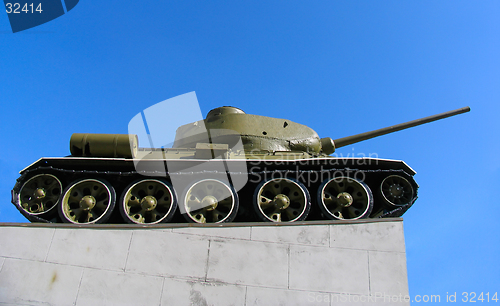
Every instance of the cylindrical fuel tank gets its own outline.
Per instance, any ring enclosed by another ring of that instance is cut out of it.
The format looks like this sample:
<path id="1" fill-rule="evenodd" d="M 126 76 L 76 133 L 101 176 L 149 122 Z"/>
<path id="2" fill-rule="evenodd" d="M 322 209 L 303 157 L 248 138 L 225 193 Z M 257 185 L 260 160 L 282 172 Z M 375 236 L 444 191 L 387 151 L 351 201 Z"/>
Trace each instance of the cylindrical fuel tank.
<path id="1" fill-rule="evenodd" d="M 104 157 L 127 158 L 133 158 L 137 155 L 138 145 L 138 139 L 137 135 L 121 134 L 101 134 L 79 133 L 75 133 L 71 136 L 70 143 L 70 151 L 73 156 L 80 157 Z"/>

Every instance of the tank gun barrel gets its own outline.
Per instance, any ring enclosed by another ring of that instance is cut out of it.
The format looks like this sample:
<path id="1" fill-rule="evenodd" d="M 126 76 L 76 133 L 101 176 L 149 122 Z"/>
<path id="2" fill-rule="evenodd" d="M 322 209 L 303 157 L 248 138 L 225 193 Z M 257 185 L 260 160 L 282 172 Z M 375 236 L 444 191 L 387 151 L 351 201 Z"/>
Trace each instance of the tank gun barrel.
<path id="1" fill-rule="evenodd" d="M 362 133 L 356 135 L 340 138 L 334 140 L 335 148 L 343 147 L 348 145 L 366 140 L 376 137 L 406 129 L 416 126 L 431 122 L 449 117 L 468 112 L 470 111 L 470 107 L 467 106 L 462 108 L 438 114 L 395 125 L 384 128 L 378 129 L 373 131 Z"/>

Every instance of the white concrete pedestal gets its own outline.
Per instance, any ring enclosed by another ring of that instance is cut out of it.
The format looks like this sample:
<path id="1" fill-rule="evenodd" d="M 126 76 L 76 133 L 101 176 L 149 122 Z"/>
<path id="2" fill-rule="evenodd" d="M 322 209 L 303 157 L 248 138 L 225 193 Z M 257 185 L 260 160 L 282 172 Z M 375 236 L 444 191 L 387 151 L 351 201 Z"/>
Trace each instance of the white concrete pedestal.
<path id="1" fill-rule="evenodd" d="M 266 223 L 239 224 L 205 227 L 190 224 L 168 225 L 148 229 L 136 227 L 99 226 L 78 228 L 64 225 L 17 224 L 0 224 L 0 304 L 17 305 L 259 305 L 379 305 L 410 305 L 404 299 L 408 292 L 405 248 L 402 219 L 383 219 L 354 222 L 315 222 L 307 224 L 278 225 Z"/>

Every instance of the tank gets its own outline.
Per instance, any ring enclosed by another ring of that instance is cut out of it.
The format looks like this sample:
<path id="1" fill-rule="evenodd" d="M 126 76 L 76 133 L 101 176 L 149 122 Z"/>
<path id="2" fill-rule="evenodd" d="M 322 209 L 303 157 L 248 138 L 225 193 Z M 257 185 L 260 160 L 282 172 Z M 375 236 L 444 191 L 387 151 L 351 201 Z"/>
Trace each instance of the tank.
<path id="1" fill-rule="evenodd" d="M 21 171 L 12 192 L 12 203 L 31 222 L 73 223 L 78 224 L 121 223 L 140 224 L 144 226 L 167 222 L 188 222 L 205 223 L 266 221 L 273 222 L 289 222 L 315 220 L 353 220 L 365 218 L 401 217 L 417 200 L 418 186 L 413 177 L 417 173 L 403 161 L 366 157 L 331 157 L 337 148 L 470 111 L 467 107 L 364 133 L 338 139 L 322 138 L 311 128 L 288 120 L 247 114 L 239 108 L 225 106 L 211 110 L 203 120 L 181 126 L 177 129 L 174 144 L 169 148 L 139 148 L 137 134 L 72 134 L 70 141 L 70 156 L 58 158 L 41 158 Z"/>

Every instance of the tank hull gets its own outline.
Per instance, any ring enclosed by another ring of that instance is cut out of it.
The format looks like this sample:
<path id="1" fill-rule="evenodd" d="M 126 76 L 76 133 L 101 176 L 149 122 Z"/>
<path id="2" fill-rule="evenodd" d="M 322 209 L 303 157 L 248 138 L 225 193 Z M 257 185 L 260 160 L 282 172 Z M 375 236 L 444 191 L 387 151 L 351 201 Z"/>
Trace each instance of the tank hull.
<path id="1" fill-rule="evenodd" d="M 418 186 L 412 177 L 416 174 L 404 161 L 373 158 L 337 158 L 328 156 L 296 159 L 289 157 L 278 159 L 272 157 L 249 159 L 144 159 L 71 157 L 59 158 L 42 158 L 23 170 L 12 191 L 12 203 L 30 222 L 69 222 L 64 213 L 72 214 L 81 210 L 91 211 L 100 200 L 95 196 L 79 197 L 75 208 L 61 209 L 63 203 L 71 203 L 71 192 L 76 194 L 79 189 L 70 189 L 77 182 L 83 182 L 80 193 L 88 186 L 103 188 L 108 194 L 108 206 L 100 216 L 89 217 L 97 223 L 136 223 L 151 224 L 159 222 L 213 222 L 290 221 L 398 217 L 404 214 L 416 200 Z M 147 210 L 160 204 L 144 195 L 140 203 L 141 213 L 135 214 L 127 210 L 125 202 L 130 201 L 134 186 L 142 182 L 154 182 L 156 189 L 161 182 L 164 190 L 170 190 L 175 201 L 174 212 L 162 213 L 150 220 L 145 217 Z M 205 205 L 202 214 L 192 214 L 188 202 L 211 180 L 222 183 L 219 188 L 232 195 L 232 205 L 226 216 L 217 215 L 214 220 L 206 219 L 222 208 L 221 203 L 209 202 L 216 196 L 206 195 L 199 198 Z M 397 196 L 399 185 L 412 191 L 403 204 L 393 201 L 399 196 L 387 197 L 387 187 Z M 306 203 L 300 207 L 293 208 L 294 194 L 299 193 L 297 202 Z M 357 198 L 367 205 L 355 209 Z M 41 200 L 34 200 L 32 194 L 38 193 Z M 48 200 L 51 194 L 50 205 L 43 204 L 43 199 Z M 279 188 L 280 192 L 273 193 L 273 188 Z M 330 208 L 333 194 L 334 208 Z M 395 176 L 399 179 L 391 186 Z M 280 198 L 279 194 L 289 194 Z M 410 185 L 405 187 L 402 181 Z"/>

